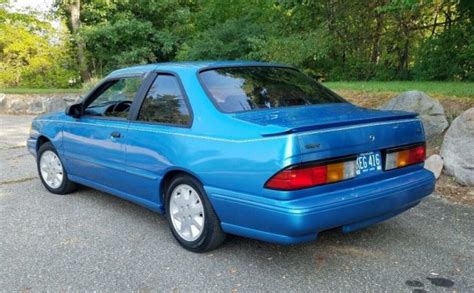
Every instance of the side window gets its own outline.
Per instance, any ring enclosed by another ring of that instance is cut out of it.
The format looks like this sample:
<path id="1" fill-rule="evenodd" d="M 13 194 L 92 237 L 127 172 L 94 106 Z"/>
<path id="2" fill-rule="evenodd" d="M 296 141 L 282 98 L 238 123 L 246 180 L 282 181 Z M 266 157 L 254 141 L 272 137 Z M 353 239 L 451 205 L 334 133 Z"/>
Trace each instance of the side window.
<path id="1" fill-rule="evenodd" d="M 158 123 L 185 125 L 190 121 L 190 113 L 177 79 L 177 78 L 171 75 L 158 75 L 148 92 L 144 100 L 138 116 L 138 121 L 160 122 Z"/>
<path id="2" fill-rule="evenodd" d="M 127 116 L 134 98 L 143 80 L 143 77 L 130 77 L 111 81 L 103 91 L 89 104 L 85 110 L 85 115 L 100 116 L 113 117 L 126 118 Z"/>

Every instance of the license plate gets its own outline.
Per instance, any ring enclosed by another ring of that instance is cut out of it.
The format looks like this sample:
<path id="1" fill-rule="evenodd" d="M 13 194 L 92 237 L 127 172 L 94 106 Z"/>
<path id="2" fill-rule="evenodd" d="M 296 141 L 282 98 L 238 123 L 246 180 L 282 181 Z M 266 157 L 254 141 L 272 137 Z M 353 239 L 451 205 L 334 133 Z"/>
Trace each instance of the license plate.
<path id="1" fill-rule="evenodd" d="M 357 160 L 356 165 L 356 174 L 359 175 L 378 172 L 382 170 L 382 165 L 381 167 L 382 162 L 380 152 L 366 152 L 368 153 L 359 154 Z"/>

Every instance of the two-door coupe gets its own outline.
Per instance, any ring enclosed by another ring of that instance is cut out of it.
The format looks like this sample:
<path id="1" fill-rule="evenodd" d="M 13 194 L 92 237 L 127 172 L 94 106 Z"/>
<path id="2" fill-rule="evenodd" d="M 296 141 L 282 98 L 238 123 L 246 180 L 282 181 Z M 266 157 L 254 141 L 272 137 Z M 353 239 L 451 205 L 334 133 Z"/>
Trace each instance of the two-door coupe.
<path id="1" fill-rule="evenodd" d="M 34 119 L 27 149 L 36 157 L 39 175 L 45 187 L 53 193 L 64 194 L 73 191 L 77 183 L 105 191 L 166 215 L 173 235 L 184 248 L 196 252 L 207 251 L 220 245 L 228 233 L 284 244 L 314 240 L 321 231 L 341 226 L 344 232 L 356 230 L 392 217 L 416 205 L 434 190 L 434 175 L 423 168 L 425 156 L 425 140 L 423 126 L 415 113 L 373 110 L 357 107 L 292 67 L 258 62 L 191 62 L 145 65 L 113 71 L 78 104 L 68 107 L 65 113 L 49 113 Z"/>

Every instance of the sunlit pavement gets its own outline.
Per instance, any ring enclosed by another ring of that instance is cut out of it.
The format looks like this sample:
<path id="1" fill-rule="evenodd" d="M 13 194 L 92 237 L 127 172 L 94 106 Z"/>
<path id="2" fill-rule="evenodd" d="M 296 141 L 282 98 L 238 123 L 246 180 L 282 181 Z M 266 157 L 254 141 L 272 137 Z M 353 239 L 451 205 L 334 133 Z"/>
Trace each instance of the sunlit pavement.
<path id="1" fill-rule="evenodd" d="M 221 248 L 205 254 L 193 254 L 182 249 L 171 236 L 164 217 L 115 197 L 85 187 L 70 195 L 62 196 L 48 193 L 37 178 L 35 162 L 24 146 L 32 116 L 0 116 L 0 291 L 39 290 L 78 290 L 207 291 L 386 291 L 408 292 L 419 289 L 431 292 L 442 291 L 474 291 L 474 208 L 451 204 L 434 195 L 417 207 L 394 219 L 358 232 L 343 234 L 336 230 L 321 233 L 317 241 L 299 246 L 282 246 L 231 236 Z"/>

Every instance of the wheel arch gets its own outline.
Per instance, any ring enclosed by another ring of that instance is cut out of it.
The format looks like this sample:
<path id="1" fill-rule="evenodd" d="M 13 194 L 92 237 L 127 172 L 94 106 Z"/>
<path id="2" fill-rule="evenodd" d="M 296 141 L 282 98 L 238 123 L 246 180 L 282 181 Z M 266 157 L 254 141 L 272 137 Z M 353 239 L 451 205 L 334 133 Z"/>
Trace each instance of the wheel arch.
<path id="1" fill-rule="evenodd" d="M 173 169 L 167 170 L 162 179 L 160 183 L 159 191 L 159 195 L 162 203 L 164 207 L 165 203 L 164 197 L 166 189 L 169 185 L 171 183 L 172 179 L 179 175 L 187 175 L 194 178 L 195 179 L 203 185 L 204 185 L 203 181 L 194 173 L 188 170 L 179 168 L 175 168 Z"/>
<path id="2" fill-rule="evenodd" d="M 38 152 L 40 148 L 43 144 L 48 142 L 54 145 L 51 140 L 52 139 L 50 139 L 44 135 L 40 135 L 37 139 L 36 148 L 36 152 Z"/>

